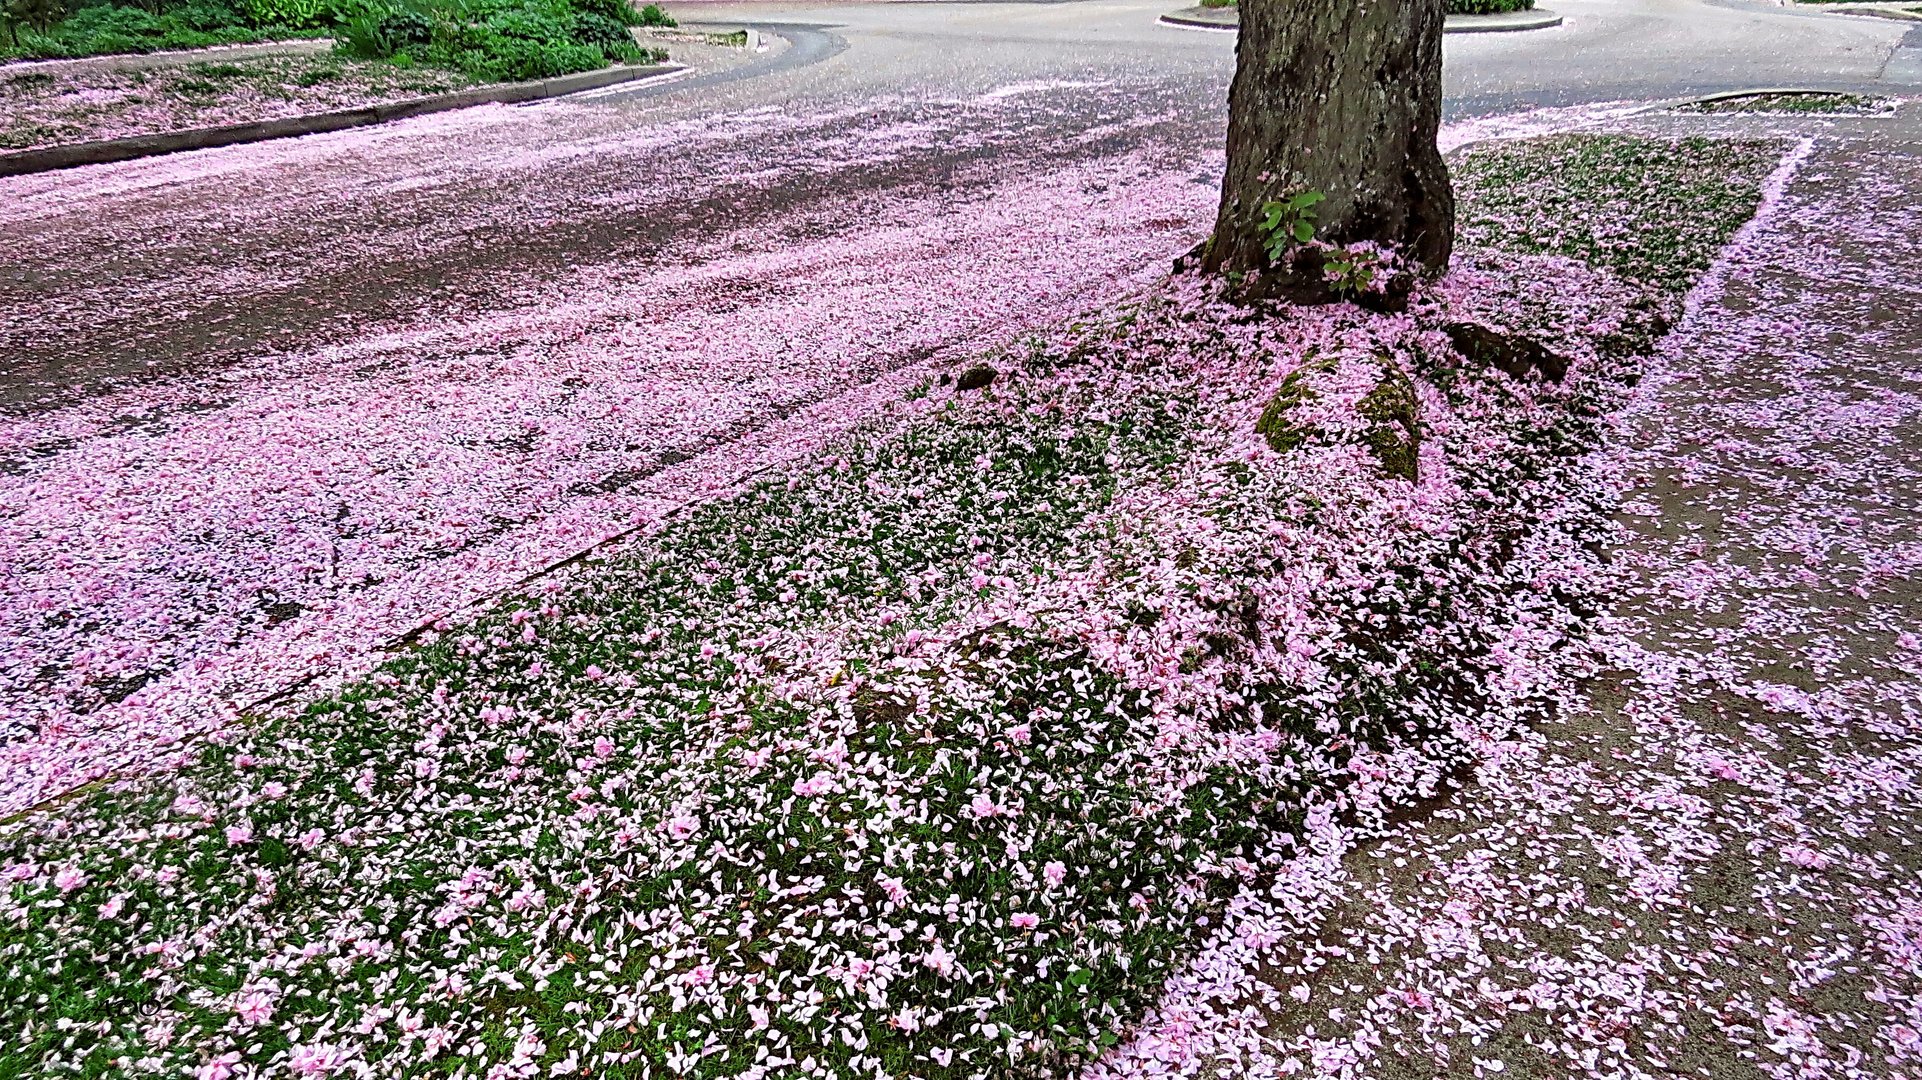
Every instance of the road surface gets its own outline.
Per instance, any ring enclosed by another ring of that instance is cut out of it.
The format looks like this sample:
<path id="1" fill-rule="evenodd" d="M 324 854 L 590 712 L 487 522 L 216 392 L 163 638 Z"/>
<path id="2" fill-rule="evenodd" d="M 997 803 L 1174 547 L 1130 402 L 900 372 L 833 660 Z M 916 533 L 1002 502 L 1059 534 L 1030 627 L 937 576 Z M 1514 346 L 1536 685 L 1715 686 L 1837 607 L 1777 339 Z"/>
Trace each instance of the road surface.
<path id="1" fill-rule="evenodd" d="M 0 181 L 0 651 L 0 813 L 159 753 L 302 673 L 350 671 L 390 636 L 826 438 L 923 366 L 950 362 L 1134 288 L 1206 233 L 1214 203 L 1233 36 L 1160 26 L 1154 0 L 1049 4 L 687 5 L 681 16 L 761 26 L 781 43 L 764 54 L 669 83 L 520 107 L 486 107 L 354 131 Z M 1503 117 L 1534 105 L 1558 111 L 1519 124 L 1566 121 L 1619 102 L 1760 85 L 1901 89 L 1903 24 L 1698 0 L 1561 0 L 1562 29 L 1449 39 L 1447 70 L 1453 141 L 1514 125 Z"/>

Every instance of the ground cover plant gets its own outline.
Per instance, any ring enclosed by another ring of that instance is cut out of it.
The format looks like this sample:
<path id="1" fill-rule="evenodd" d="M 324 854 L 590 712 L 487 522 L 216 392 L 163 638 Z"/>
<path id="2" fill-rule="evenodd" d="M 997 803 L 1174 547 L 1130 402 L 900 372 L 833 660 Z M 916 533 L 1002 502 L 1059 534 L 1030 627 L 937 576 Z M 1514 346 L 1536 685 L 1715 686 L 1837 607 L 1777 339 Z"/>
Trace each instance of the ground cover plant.
<path id="1" fill-rule="evenodd" d="M 1578 532 L 1568 478 L 1689 278 L 1747 215 L 1777 151 L 1770 145 L 1567 139 L 1480 150 L 1459 172 L 1474 234 L 1457 277 L 1398 317 L 1338 307 L 1250 316 L 1183 278 L 1123 309 L 1034 340 L 951 383 L 932 379 L 850 441 L 460 622 L 343 692 L 227 730 L 185 771 L 102 787 L 8 824 L 0 841 L 0 1075 L 563 1075 L 1057 1075 L 1113 1046 L 1208 929 L 1288 858 L 1435 790 L 1466 753 L 1459 722 L 1529 719 L 1532 682 L 1548 676 L 1587 599 L 1516 556 L 1529 536 Z M 1464 361 L 1446 328 L 1461 318 L 1549 339 L 1566 368 L 1514 375 Z M 1507 193 L 1516 173 L 1549 177 L 1543 191 Z M 1580 216 L 1548 229 L 1535 216 L 1575 206 Z"/>
<path id="2" fill-rule="evenodd" d="M 458 71 L 429 67 L 406 68 L 326 54 L 303 54 L 130 70 L 19 71 L 0 75 L 0 149 L 20 149 L 259 120 L 362 106 L 381 101 L 432 95 L 475 85 L 476 80 Z"/>
<path id="3" fill-rule="evenodd" d="M 1835 114 L 1864 115 L 1885 111 L 1891 106 L 1887 100 L 1869 95 L 1846 93 L 1797 93 L 1781 92 L 1755 94 L 1686 103 L 1676 108 L 1677 112 L 1705 114 L 1758 113 L 1796 114 Z"/>
<path id="4" fill-rule="evenodd" d="M 623 0 L 438 0 L 403 6 L 372 5 L 346 22 L 338 45 L 342 52 L 353 57 L 451 68 L 483 81 L 513 81 L 555 76 L 600 68 L 612 63 L 635 63 L 666 58 L 661 50 L 642 50 L 631 35 L 630 26 L 670 26 L 675 24 L 656 4 L 638 10 Z"/>
<path id="5" fill-rule="evenodd" d="M 1458 231 L 1466 246 L 1570 256 L 1646 287 L 1670 293 L 1681 290 L 1707 267 L 1729 231 L 1731 218 L 1744 218 L 1752 202 L 1753 144 L 1700 137 L 1670 144 L 1625 134 L 1553 139 L 1554 154 L 1539 153 L 1538 144 L 1496 144 L 1475 155 L 1459 177 L 1464 193 Z M 1677 173 L 1662 162 L 1677 147 L 1701 167 Z M 1642 233 L 1633 223 L 1659 216 L 1662 227 Z M 1701 207 L 1703 212 L 1681 213 L 1681 207 Z M 1727 165 L 1724 173 L 1711 168 L 1717 162 Z"/>

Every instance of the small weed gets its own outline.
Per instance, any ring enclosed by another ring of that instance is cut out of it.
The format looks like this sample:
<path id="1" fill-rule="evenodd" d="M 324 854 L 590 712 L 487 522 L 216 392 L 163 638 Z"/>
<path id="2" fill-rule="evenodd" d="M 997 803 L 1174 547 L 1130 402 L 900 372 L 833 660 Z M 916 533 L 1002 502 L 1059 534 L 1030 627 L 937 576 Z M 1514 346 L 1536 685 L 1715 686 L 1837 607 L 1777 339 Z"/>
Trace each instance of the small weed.
<path id="1" fill-rule="evenodd" d="M 1301 191 L 1283 200 L 1266 202 L 1261 208 L 1262 218 L 1258 228 L 1264 239 L 1263 246 L 1271 264 L 1280 264 L 1292 248 L 1312 241 L 1315 233 L 1316 206 L 1325 201 L 1326 195 L 1318 191 Z"/>
<path id="2" fill-rule="evenodd" d="M 200 98 L 217 97 L 226 91 L 227 87 L 219 83 L 195 78 L 182 78 L 177 80 L 168 88 L 169 92 L 179 96 Z"/>
<path id="3" fill-rule="evenodd" d="M 238 65 L 227 63 L 204 63 L 187 66 L 187 70 L 206 79 L 230 80 L 243 78 L 250 74 L 248 70 Z"/>

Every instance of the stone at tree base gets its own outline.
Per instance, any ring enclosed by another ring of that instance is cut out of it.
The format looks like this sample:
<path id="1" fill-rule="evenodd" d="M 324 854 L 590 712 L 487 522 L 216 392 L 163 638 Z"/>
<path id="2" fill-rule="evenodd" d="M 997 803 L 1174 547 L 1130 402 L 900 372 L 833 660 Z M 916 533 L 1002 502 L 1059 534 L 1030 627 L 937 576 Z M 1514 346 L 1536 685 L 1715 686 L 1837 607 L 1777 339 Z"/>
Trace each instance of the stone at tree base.
<path id="1" fill-rule="evenodd" d="M 1375 358 L 1380 374 L 1377 384 L 1354 405 L 1357 413 L 1369 423 L 1360 431 L 1360 439 L 1369 449 L 1386 475 L 1412 483 L 1418 481 L 1421 434 L 1419 400 L 1411 380 L 1392 360 L 1384 356 Z M 1256 422 L 1255 429 L 1276 453 L 1289 453 L 1314 439 L 1327 437 L 1327 430 L 1298 416 L 1299 409 L 1320 397 L 1310 383 L 1316 377 L 1334 371 L 1338 358 L 1312 359 L 1284 379 Z"/>
<path id="2" fill-rule="evenodd" d="M 1300 447 L 1314 432 L 1314 427 L 1296 424 L 1291 416 L 1296 409 L 1316 397 L 1307 380 L 1315 375 L 1330 372 L 1335 368 L 1335 358 L 1311 359 L 1285 378 L 1257 420 L 1255 431 L 1264 437 L 1272 449 L 1279 453 L 1285 453 Z"/>
<path id="3" fill-rule="evenodd" d="M 1494 367 L 1516 378 L 1526 377 L 1531 371 L 1538 371 L 1550 381 L 1561 382 L 1569 368 L 1569 360 L 1528 335 L 1503 331 L 1473 322 L 1454 322 L 1442 327 L 1455 349 L 1472 364 Z"/>
<path id="4" fill-rule="evenodd" d="M 963 372 L 956 381 L 957 390 L 968 391 L 985 388 L 997 379 L 998 372 L 993 367 L 986 365 L 978 365 Z"/>
<path id="5" fill-rule="evenodd" d="M 1419 415 L 1419 402 L 1410 378 L 1391 362 L 1383 361 L 1382 380 L 1357 404 L 1357 411 L 1371 423 L 1362 436 L 1387 475 L 1413 483 L 1418 480 L 1421 433 Z"/>

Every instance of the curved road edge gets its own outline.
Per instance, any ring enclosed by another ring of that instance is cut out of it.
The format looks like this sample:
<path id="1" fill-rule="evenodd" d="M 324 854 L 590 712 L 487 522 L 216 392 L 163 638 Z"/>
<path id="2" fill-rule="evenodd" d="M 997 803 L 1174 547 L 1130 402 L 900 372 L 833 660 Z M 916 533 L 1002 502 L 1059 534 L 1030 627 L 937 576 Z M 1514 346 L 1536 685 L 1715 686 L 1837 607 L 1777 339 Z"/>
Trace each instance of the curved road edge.
<path id="1" fill-rule="evenodd" d="M 276 119 L 156 133 L 0 153 L 0 178 L 94 165 L 116 163 L 176 153 L 328 133 L 487 104 L 523 104 L 596 91 L 596 98 L 650 96 L 674 90 L 712 86 L 794 69 L 829 59 L 848 48 L 846 40 L 817 25 L 754 24 L 748 28 L 784 41 L 787 46 L 743 65 L 704 72 L 697 67 L 678 63 L 613 67 L 530 82 L 498 84 L 431 96 Z"/>

